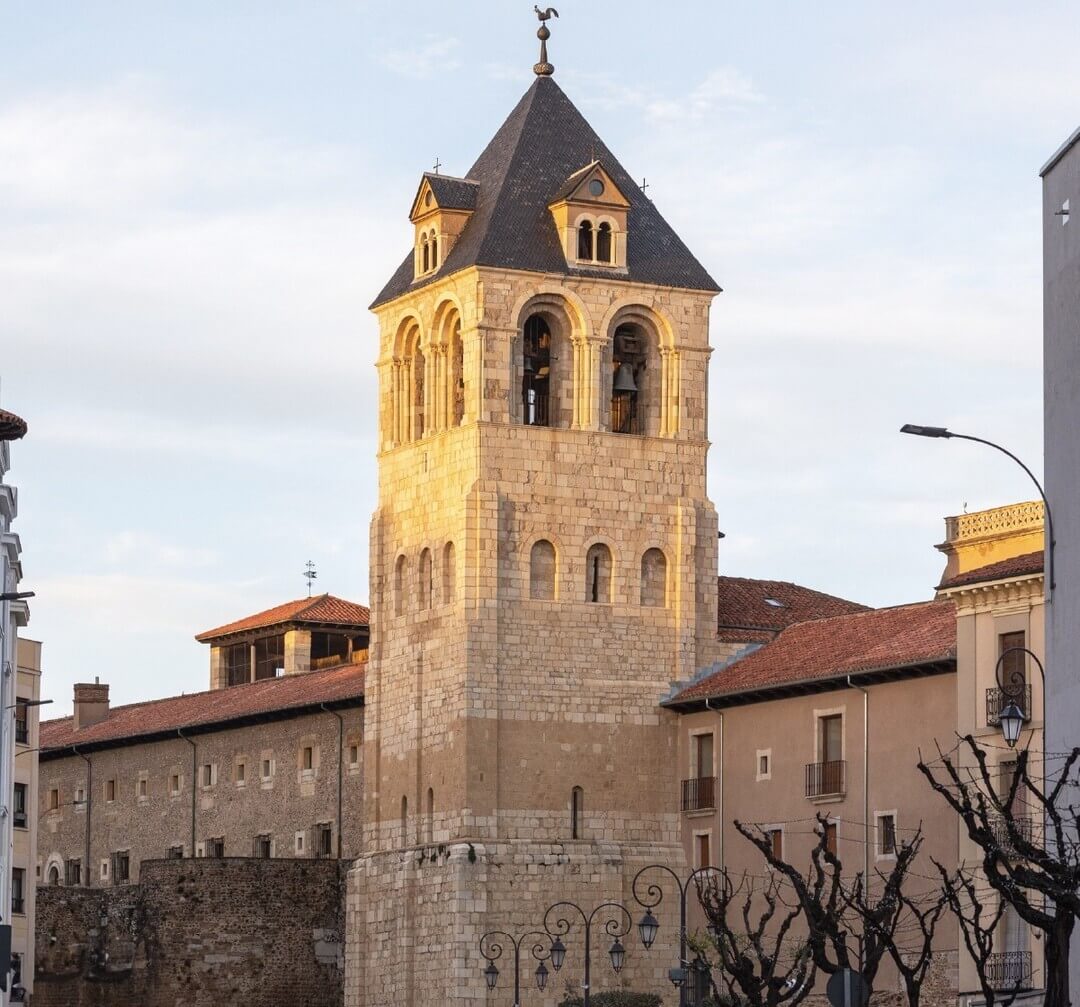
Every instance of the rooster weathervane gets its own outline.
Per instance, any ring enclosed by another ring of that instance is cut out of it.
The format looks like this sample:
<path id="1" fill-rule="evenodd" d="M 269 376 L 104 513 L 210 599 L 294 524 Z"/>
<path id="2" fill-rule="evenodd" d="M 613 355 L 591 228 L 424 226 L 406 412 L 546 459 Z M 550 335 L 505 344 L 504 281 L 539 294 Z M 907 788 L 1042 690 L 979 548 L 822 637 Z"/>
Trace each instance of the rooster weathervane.
<path id="1" fill-rule="evenodd" d="M 551 76 L 554 72 L 554 66 L 548 61 L 547 48 L 547 42 L 551 34 L 546 22 L 553 17 L 558 18 L 560 13 L 553 7 L 542 10 L 537 6 L 533 6 L 541 25 L 536 36 L 540 39 L 540 60 L 533 68 L 536 75 L 541 76 Z"/>

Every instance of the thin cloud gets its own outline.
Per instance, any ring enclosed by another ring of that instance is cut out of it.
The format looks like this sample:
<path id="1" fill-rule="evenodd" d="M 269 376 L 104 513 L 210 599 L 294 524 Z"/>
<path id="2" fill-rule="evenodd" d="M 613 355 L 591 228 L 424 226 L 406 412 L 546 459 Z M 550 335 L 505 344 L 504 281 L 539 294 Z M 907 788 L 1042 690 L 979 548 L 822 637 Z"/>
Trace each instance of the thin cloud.
<path id="1" fill-rule="evenodd" d="M 386 69 L 396 74 L 415 80 L 426 80 L 460 68 L 461 62 L 452 54 L 460 47 L 457 37 L 446 37 L 428 36 L 424 42 L 415 47 L 390 49 L 381 54 L 380 61 Z"/>

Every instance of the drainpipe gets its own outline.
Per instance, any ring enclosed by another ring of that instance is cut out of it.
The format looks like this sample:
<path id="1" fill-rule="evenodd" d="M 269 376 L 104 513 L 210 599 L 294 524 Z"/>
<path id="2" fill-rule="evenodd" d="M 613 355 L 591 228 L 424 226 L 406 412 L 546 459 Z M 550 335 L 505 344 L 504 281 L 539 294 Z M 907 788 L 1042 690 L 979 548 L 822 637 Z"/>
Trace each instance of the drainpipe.
<path id="1" fill-rule="evenodd" d="M 72 746 L 73 752 L 83 758 L 87 765 L 86 812 L 85 843 L 85 887 L 91 887 L 91 822 L 93 786 L 92 781 L 92 763 L 90 758 L 79 751 L 77 746 Z"/>
<path id="2" fill-rule="evenodd" d="M 184 735 L 181 729 L 177 729 L 177 736 L 185 741 L 192 747 L 191 810 L 191 858 L 194 859 L 196 855 L 196 810 L 197 788 L 197 747 L 194 741 Z"/>
<path id="3" fill-rule="evenodd" d="M 718 793 L 717 797 L 719 822 L 717 859 L 720 867 L 723 868 L 725 864 L 724 855 L 724 715 L 722 711 L 717 711 L 719 724 L 718 753 L 719 757 L 718 764 Z M 706 711 L 712 709 L 709 705 L 710 697 L 706 697 L 705 702 Z"/>
<path id="4" fill-rule="evenodd" d="M 847 683 L 850 688 L 856 689 L 863 693 L 863 798 L 864 810 L 863 814 L 864 822 L 864 881 L 867 899 L 870 897 L 869 889 L 870 837 L 869 808 L 868 794 L 869 770 L 868 747 L 869 740 L 868 731 L 868 706 L 869 694 L 867 689 L 854 683 L 851 675 L 847 675 Z"/>
<path id="5" fill-rule="evenodd" d="M 342 857 L 342 824 L 343 756 L 344 722 L 343 717 L 324 703 L 320 705 L 324 712 L 329 713 L 337 719 L 339 724 L 338 755 L 337 821 L 337 857 L 339 861 Z"/>

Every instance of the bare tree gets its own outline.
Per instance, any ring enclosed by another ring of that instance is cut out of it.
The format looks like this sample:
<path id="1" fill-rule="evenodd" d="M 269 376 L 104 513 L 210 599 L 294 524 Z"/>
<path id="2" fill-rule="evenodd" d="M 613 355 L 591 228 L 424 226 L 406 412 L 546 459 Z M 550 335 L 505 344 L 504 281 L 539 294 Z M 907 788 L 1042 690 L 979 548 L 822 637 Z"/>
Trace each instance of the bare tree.
<path id="1" fill-rule="evenodd" d="M 1073 771 L 1080 756 L 1080 747 L 1068 754 L 1054 779 L 1036 780 L 1029 772 L 1029 751 L 1018 751 L 1014 771 L 1005 786 L 996 785 L 984 750 L 970 734 L 962 738 L 956 752 L 940 753 L 934 768 L 920 759 L 917 767 L 963 822 L 969 836 L 981 851 L 981 871 L 988 885 L 1029 925 L 1044 933 L 1046 950 L 1045 1007 L 1069 1007 L 1069 950 L 1075 922 L 1080 913 L 1080 851 L 1077 842 L 1080 814 L 1076 806 L 1066 802 L 1067 789 L 1076 785 Z M 1031 806 L 1038 814 L 1036 823 L 1015 811 L 1018 806 Z M 974 766 L 961 766 L 956 755 L 960 750 L 971 754 Z"/>
<path id="2" fill-rule="evenodd" d="M 992 978 L 991 958 L 994 953 L 994 935 L 1004 915 L 1008 904 L 1003 900 L 996 900 L 994 907 L 988 909 L 978 894 L 974 875 L 960 868 L 953 875 L 935 860 L 935 866 L 941 875 L 943 895 L 952 914 L 957 918 L 965 945 L 976 966 L 976 970 L 986 1007 L 1010 1007 L 1021 988 L 1019 979 L 1010 992 L 997 989 Z"/>
<path id="3" fill-rule="evenodd" d="M 911 868 L 922 846 L 923 838 L 920 828 L 910 841 L 901 842 L 897 848 L 896 858 L 889 873 L 877 871 L 881 892 L 876 899 L 860 872 L 845 892 L 845 904 L 848 911 L 862 921 L 864 945 L 875 955 L 882 948 L 895 966 L 902 980 L 909 1007 L 916 1007 L 920 1001 L 922 986 L 934 961 L 934 941 L 938 925 L 948 905 L 944 890 L 935 888 L 918 896 L 907 892 Z"/>
<path id="4" fill-rule="evenodd" d="M 787 905 L 780 896 L 780 878 L 769 878 L 759 887 L 745 874 L 736 885 L 726 870 L 721 869 L 698 879 L 698 895 L 705 912 L 717 957 L 717 967 L 710 970 L 714 997 L 718 1000 L 747 1003 L 750 1007 L 795 1007 L 813 991 L 816 969 L 803 939 L 791 930 L 803 914 L 801 904 Z"/>

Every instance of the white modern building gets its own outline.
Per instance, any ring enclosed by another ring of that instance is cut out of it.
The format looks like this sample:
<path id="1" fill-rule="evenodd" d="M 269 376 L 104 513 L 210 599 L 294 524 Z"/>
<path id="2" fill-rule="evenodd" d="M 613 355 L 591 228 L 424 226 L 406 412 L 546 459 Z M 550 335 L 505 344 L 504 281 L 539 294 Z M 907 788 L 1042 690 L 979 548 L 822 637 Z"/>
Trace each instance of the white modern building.
<path id="1" fill-rule="evenodd" d="M 16 735 L 18 664 L 17 631 L 28 623 L 28 610 L 25 600 L 17 597 L 21 578 L 20 540 L 11 527 L 17 513 L 17 491 L 3 481 L 10 462 L 10 441 L 23 437 L 27 425 L 18 417 L 0 408 L 0 670 L 0 811 L 0 928 L 0 940 L 9 943 L 14 929 L 13 909 L 18 908 L 25 914 L 27 888 L 35 881 L 25 868 L 14 867 L 14 827 L 15 799 L 14 763 Z M 1 984 L 0 1005 L 20 1001 L 21 992 L 12 1000 L 13 973 L 9 971 Z M 24 704 L 21 711 L 24 717 L 28 708 Z"/>
<path id="2" fill-rule="evenodd" d="M 1045 486 L 1054 524 L 1053 580 L 1047 614 L 1047 648 L 1046 743 L 1048 752 L 1065 752 L 1080 744 L 1080 215 L 1080 129 L 1076 130 L 1042 168 L 1043 191 Z M 1073 939 L 1070 975 L 1073 1001 L 1080 1002 L 1080 941 Z"/>

